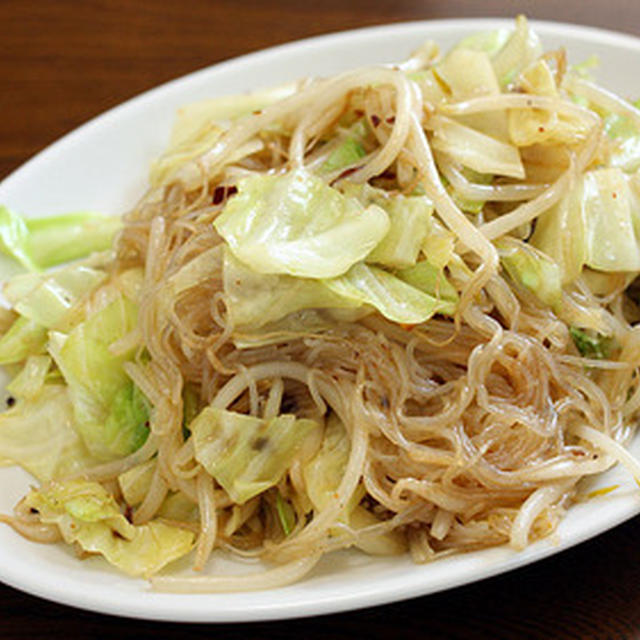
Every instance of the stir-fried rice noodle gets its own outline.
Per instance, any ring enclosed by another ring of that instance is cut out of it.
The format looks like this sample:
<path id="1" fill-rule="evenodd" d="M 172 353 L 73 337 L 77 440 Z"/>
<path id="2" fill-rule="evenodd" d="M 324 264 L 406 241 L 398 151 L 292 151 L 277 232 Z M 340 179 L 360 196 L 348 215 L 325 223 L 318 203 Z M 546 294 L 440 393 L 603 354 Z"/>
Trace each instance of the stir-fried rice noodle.
<path id="1" fill-rule="evenodd" d="M 538 220 L 582 181 L 584 174 L 607 161 L 601 111 L 607 109 L 640 123 L 640 113 L 623 100 L 562 68 L 565 56 L 535 57 L 525 69 L 545 58 L 556 64 L 557 95 L 526 92 L 517 73 L 501 90 L 459 99 L 438 75 L 441 97 L 437 102 L 422 85 L 424 75 L 443 61 L 431 44 L 404 66 L 372 67 L 303 83 L 288 97 L 222 125 L 223 132 L 207 150 L 179 164 L 126 215 L 109 271 L 113 276 L 135 267 L 144 268 L 136 329 L 110 348 L 115 352 L 136 346 L 137 356 L 123 367 L 150 404 L 150 437 L 139 450 L 75 475 L 108 484 L 126 471 L 151 463 L 155 468 L 145 496 L 132 510 L 131 522 L 141 526 L 160 516 L 167 497 L 177 492 L 197 507 L 197 519 L 176 524 L 197 532 L 193 567 L 204 573 L 196 577 L 164 576 L 151 579 L 157 589 L 182 592 L 265 589 L 297 581 L 312 569 L 325 552 L 355 546 L 379 554 L 407 552 L 419 563 L 444 555 L 507 543 L 518 549 L 552 532 L 579 492 L 579 481 L 621 463 L 640 478 L 640 467 L 626 450 L 640 406 L 640 388 L 637 384 L 640 338 L 624 298 L 629 279 L 610 277 L 610 290 L 593 291 L 585 278 L 562 282 L 562 308 L 544 302 L 501 263 L 504 238 L 526 247 Z M 281 176 L 295 170 L 315 172 L 335 188 L 368 183 L 393 194 L 424 194 L 433 204 L 439 232 L 452 238 L 453 259 L 443 269 L 459 299 L 455 311 L 415 323 L 397 322 L 378 312 L 334 314 L 329 326 L 234 326 L 225 280 L 225 242 L 213 226 L 243 178 L 259 175 Z M 322 504 L 311 504 L 305 467 L 323 445 L 322 432 L 307 436 L 276 486 L 238 504 L 201 462 L 185 419 L 187 389 L 200 412 L 206 407 L 272 420 L 284 413 L 315 421 L 328 433 L 330 420 L 342 423 L 348 444 L 335 488 Z M 514 147 L 525 171 L 520 178 L 469 172 L 453 147 L 447 151 L 433 142 L 457 121 L 472 129 L 486 114 L 509 116 L 517 111 L 554 119 L 577 132 L 570 142 L 561 135 Z M 217 549 L 274 564 L 263 571 L 232 577 L 216 576 L 211 554 Z M 358 120 L 366 123 L 361 155 L 340 166 L 321 170 Z M 609 336 L 616 346 L 609 354 L 579 353 L 572 334 L 574 325 Z M 42 542 L 57 539 L 56 529 L 19 510 L 9 521 L 23 535 Z M 545 156 L 544 177 L 527 159 L 534 151 Z M 289 531 L 278 519 L 284 501 L 288 510 Z M 473 213 L 463 201 L 481 201 Z M 345 517 L 357 504 L 359 517 Z"/>

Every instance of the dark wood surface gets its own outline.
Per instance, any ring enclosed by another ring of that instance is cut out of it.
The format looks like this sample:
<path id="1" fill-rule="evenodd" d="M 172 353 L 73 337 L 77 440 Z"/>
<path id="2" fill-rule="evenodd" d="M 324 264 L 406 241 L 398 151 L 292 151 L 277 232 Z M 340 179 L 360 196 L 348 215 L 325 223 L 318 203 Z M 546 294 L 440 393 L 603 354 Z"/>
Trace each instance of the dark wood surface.
<path id="1" fill-rule="evenodd" d="M 332 31 L 405 20 L 481 16 L 512 16 L 520 12 L 534 18 L 575 22 L 624 31 L 640 36 L 640 0 L 543 0 L 519 2 L 507 0 L 243 0 L 39 0 L 0 0 L 0 180 L 49 143 L 93 116 L 157 84 L 224 59 L 283 42 Z M 368 610 L 305 620 L 257 624 L 207 626 L 134 621 L 84 612 L 40 600 L 0 585 L 0 637 L 5 638 L 183 638 L 210 635 L 220 638 L 428 638 L 432 639 L 519 638 L 640 638 L 640 517 L 596 539 L 528 568 L 441 594 Z"/>

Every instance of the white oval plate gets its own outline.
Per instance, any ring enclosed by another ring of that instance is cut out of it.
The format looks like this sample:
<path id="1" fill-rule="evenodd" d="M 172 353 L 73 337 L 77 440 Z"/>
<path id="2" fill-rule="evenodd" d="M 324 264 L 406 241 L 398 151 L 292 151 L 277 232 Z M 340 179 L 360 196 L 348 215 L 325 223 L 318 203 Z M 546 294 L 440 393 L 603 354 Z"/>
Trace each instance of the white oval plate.
<path id="1" fill-rule="evenodd" d="M 80 562 L 63 546 L 34 544 L 23 539 L 6 526 L 0 526 L 0 579 L 15 588 L 58 602 L 100 612 L 140 618 L 177 621 L 241 621 L 277 619 L 323 614 L 387 603 L 439 591 L 495 575 L 549 556 L 611 528 L 640 512 L 640 492 L 625 472 L 615 469 L 595 481 L 594 488 L 620 484 L 616 492 L 573 507 L 554 535 L 519 553 L 503 547 L 446 558 L 425 566 L 416 566 L 407 558 L 373 559 L 354 552 L 343 552 L 324 558 L 311 575 L 299 583 L 272 591 L 206 595 L 176 595 L 151 592 L 146 582 L 127 578 L 112 571 L 99 557 Z M 278 84 L 309 75 L 325 75 L 361 65 L 401 60 L 426 39 L 434 39 L 445 49 L 463 37 L 480 30 L 512 25 L 506 20 L 451 20 L 391 25 L 319 37 L 255 53 L 199 71 L 144 94 L 96 118 L 40 153 L 0 184 L 0 202 L 35 216 L 81 209 L 94 209 L 116 214 L 126 210 L 143 191 L 148 164 L 165 146 L 176 108 L 191 101 Z M 575 63 L 595 54 L 601 59 L 600 77 L 606 86 L 632 98 L 640 96 L 640 84 L 634 84 L 640 64 L 640 40 L 627 36 L 573 25 L 534 23 L 547 49 L 564 45 Z M 31 478 L 16 468 L 0 469 L 0 511 L 8 513 L 27 490 Z M 213 560 L 211 570 L 220 571 L 238 569 L 224 559 Z M 636 438 L 633 450 L 640 456 L 640 438 Z M 8 272 L 0 264 L 0 277 Z"/>

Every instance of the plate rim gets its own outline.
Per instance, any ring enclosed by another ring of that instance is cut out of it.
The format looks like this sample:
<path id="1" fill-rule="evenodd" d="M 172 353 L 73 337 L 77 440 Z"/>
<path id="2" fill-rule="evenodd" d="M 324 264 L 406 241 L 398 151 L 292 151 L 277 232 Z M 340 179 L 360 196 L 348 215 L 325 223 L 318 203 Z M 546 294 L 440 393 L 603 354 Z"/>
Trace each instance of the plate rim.
<path id="1" fill-rule="evenodd" d="M 328 599 L 305 602 L 254 605 L 245 609 L 211 610 L 204 605 L 209 598 L 219 598 L 218 594 L 153 594 L 154 600 L 128 600 L 125 593 L 117 603 L 111 600 L 103 601 L 90 592 L 83 592 L 81 583 L 71 590 L 58 594 L 55 587 L 56 579 L 52 576 L 42 583 L 36 579 L 28 580 L 0 566 L 0 581 L 23 592 L 57 603 L 97 613 L 158 621 L 222 623 L 279 620 L 331 614 L 377 606 L 423 596 L 482 581 L 544 559 L 577 545 L 615 527 L 640 513 L 640 498 L 603 525 L 587 527 L 582 535 L 574 536 L 569 543 L 555 546 L 546 539 L 484 571 L 477 577 L 460 576 L 435 589 L 420 590 L 420 585 L 408 580 L 390 595 L 389 590 L 371 588 L 342 596 L 340 600 Z M 384 33 L 396 34 L 422 28 L 441 30 L 498 28 L 513 25 L 513 19 L 502 17 L 484 17 L 405 21 L 333 32 L 296 40 L 254 51 L 209 65 L 163 83 L 136 95 L 93 117 L 48 145 L 0 180 L 0 196 L 16 182 L 25 180 L 38 165 L 96 127 L 106 126 L 124 111 L 141 108 L 154 101 L 159 94 L 180 90 L 181 85 L 189 84 L 212 73 L 223 72 L 246 66 L 255 60 L 277 58 L 296 50 L 329 47 L 341 41 L 362 37 L 384 37 Z M 606 46 L 613 44 L 640 51 L 640 38 L 631 34 L 579 24 L 541 20 L 530 20 L 533 29 L 542 30 L 546 36 L 570 33 Z M 142 580 L 127 579 L 143 586 L 143 591 L 149 592 L 148 583 Z M 183 606 L 186 599 L 199 605 Z M 235 596 L 252 597 L 246 592 Z M 284 592 L 285 587 L 270 592 Z"/>

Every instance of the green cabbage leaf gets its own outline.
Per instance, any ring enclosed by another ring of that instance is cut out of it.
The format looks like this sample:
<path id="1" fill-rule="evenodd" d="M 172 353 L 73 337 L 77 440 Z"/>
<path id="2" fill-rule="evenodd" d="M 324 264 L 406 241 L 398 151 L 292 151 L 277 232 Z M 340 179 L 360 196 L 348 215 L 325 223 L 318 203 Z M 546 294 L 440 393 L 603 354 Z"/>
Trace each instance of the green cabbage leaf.
<path id="1" fill-rule="evenodd" d="M 123 226 L 120 217 L 108 216 L 92 212 L 78 212 L 41 218 L 24 218 L 4 205 L 0 207 L 0 251 L 13 258 L 29 271 L 36 271 L 84 257 L 94 252 L 110 249 L 115 233 Z"/>
<path id="2" fill-rule="evenodd" d="M 80 471 L 93 465 L 97 462 L 87 449 L 75 429 L 75 422 L 72 404 L 66 386 L 57 384 L 45 384 L 34 397 L 19 401 L 11 408 L 0 415 L 0 459 L 5 463 L 18 464 L 43 483 L 47 481 Z"/>
<path id="3" fill-rule="evenodd" d="M 36 273 L 26 273 L 15 276 L 6 283 L 3 293 L 14 309 L 22 316 L 48 329 L 67 330 L 77 319 L 70 316 L 73 306 L 107 278 L 105 271 L 78 264 L 74 264 L 46 274 Z"/>
<path id="4" fill-rule="evenodd" d="M 509 237 L 505 237 L 496 242 L 502 266 L 514 282 L 533 293 L 541 302 L 553 308 L 561 302 L 562 294 L 561 274 L 558 265 L 545 254 L 528 244 Z"/>
<path id="5" fill-rule="evenodd" d="M 38 323 L 20 315 L 13 323 L 6 333 L 0 339 L 0 365 L 12 364 L 20 362 L 26 359 L 31 355 L 35 355 L 45 353 L 47 342 L 47 329 Z"/>
<path id="6" fill-rule="evenodd" d="M 408 267 L 416 263 L 422 245 L 430 229 L 433 210 L 433 206 L 430 200 L 424 196 L 405 196 L 401 194 L 391 194 L 383 190 L 367 185 L 346 184 L 340 188 L 346 195 L 355 197 L 366 207 L 374 205 L 384 210 L 388 215 L 390 222 L 389 230 L 379 243 L 366 257 L 366 262 L 379 264 L 386 267 L 399 268 Z"/>
<path id="7" fill-rule="evenodd" d="M 53 482 L 39 489 L 32 490 L 25 500 L 26 506 L 37 511 L 42 523 L 56 525 L 67 544 L 78 544 L 82 550 L 90 554 L 100 554 L 111 564 L 131 576 L 149 577 L 173 561 L 187 554 L 193 547 L 195 536 L 193 532 L 156 521 L 140 526 L 134 526 L 123 515 L 114 499 L 98 482 L 76 481 Z"/>
<path id="8" fill-rule="evenodd" d="M 290 467 L 304 440 L 321 426 L 317 422 L 309 419 L 297 419 L 293 414 L 283 414 L 268 420 L 207 406 L 190 424 L 196 459 L 216 480 L 236 503 L 242 504 L 277 484 Z"/>
<path id="9" fill-rule="evenodd" d="M 381 208 L 374 205 L 365 208 L 354 198 L 348 198 L 319 178 L 301 169 L 279 176 L 263 175 L 250 177 L 238 182 L 238 193 L 231 198 L 220 216 L 215 220 L 214 225 L 237 258 L 258 273 L 281 274 L 313 278 L 330 278 L 346 272 L 352 265 L 365 257 L 386 235 L 390 225 L 388 216 Z"/>
<path id="10" fill-rule="evenodd" d="M 129 378 L 123 368 L 124 362 L 131 358 L 131 354 L 113 354 L 108 347 L 133 330 L 137 322 L 137 305 L 121 296 L 103 309 L 91 315 L 68 334 L 51 333 L 49 344 L 49 350 L 69 387 L 77 427 L 91 452 L 98 458 L 106 460 L 132 453 L 143 444 L 148 434 L 149 404 L 140 391 Z"/>
<path id="11" fill-rule="evenodd" d="M 358 263 L 342 276 L 325 281 L 328 288 L 341 297 L 373 307 L 390 320 L 404 324 L 418 324 L 426 321 L 436 313 L 450 312 L 451 306 L 449 302 L 440 300 L 434 296 L 424 292 L 385 270 L 365 263 Z"/>
<path id="12" fill-rule="evenodd" d="M 540 216 L 530 243 L 541 250 L 560 266 L 562 283 L 571 282 L 580 274 L 584 265 L 601 272 L 635 272 L 640 270 L 640 202 L 638 176 L 626 174 L 621 168 L 596 169 L 586 172 L 578 184 L 564 196 L 562 200 Z"/>

